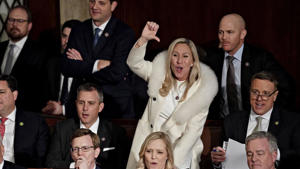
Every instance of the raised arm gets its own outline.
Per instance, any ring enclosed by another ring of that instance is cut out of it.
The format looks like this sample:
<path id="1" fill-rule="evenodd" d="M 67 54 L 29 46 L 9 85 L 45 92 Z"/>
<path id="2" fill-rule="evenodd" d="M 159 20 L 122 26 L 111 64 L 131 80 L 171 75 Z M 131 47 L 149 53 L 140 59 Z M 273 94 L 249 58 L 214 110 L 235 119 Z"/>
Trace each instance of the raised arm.
<path id="1" fill-rule="evenodd" d="M 148 81 L 148 77 L 149 77 L 152 71 L 152 62 L 146 61 L 144 59 L 145 54 L 146 50 L 146 45 L 149 40 L 155 40 L 160 43 L 160 39 L 156 36 L 156 34 L 159 28 L 158 24 L 154 22 L 148 21 L 146 24 L 140 37 L 135 44 L 131 50 L 128 57 L 127 62 L 128 65 L 132 71 L 145 80 Z"/>

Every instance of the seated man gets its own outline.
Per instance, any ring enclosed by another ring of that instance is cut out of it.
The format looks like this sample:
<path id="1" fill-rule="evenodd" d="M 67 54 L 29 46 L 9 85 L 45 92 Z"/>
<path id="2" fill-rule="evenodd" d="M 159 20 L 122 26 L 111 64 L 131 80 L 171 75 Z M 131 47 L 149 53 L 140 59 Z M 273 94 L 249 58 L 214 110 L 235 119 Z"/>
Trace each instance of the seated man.
<path id="1" fill-rule="evenodd" d="M 129 143 L 126 134 L 125 130 L 101 118 L 99 118 L 98 113 L 101 112 L 104 106 L 103 99 L 103 94 L 97 85 L 91 83 L 81 84 L 77 90 L 77 98 L 76 103 L 78 118 L 74 118 L 68 119 L 57 124 L 54 132 L 46 162 L 47 167 L 56 168 L 67 168 L 72 161 L 69 146 L 70 140 L 73 132 L 77 129 L 82 128 L 86 128 L 91 130 L 92 132 L 97 133 L 101 141 L 100 147 L 103 152 L 98 156 L 97 161 L 100 165 L 101 168 L 105 168 L 120 169 L 125 168 L 128 157 L 129 151 Z"/>
<path id="2" fill-rule="evenodd" d="M 250 95 L 251 112 L 235 112 L 226 117 L 224 123 L 224 141 L 226 141 L 230 138 L 241 143 L 245 143 L 245 138 L 255 131 L 267 131 L 273 134 L 278 141 L 279 151 L 278 155 L 278 159 L 283 160 L 287 158 L 296 154 L 300 154 L 300 131 L 298 128 L 300 124 L 300 119 L 299 114 L 292 112 L 287 112 L 280 109 L 274 105 L 276 99 L 279 92 L 277 87 L 278 83 L 273 74 L 266 72 L 261 72 L 254 75 L 251 80 Z M 212 161 L 215 168 L 220 167 L 220 162 L 225 161 L 226 156 L 225 149 L 219 147 L 215 147 L 211 154 Z"/>
<path id="3" fill-rule="evenodd" d="M 98 136 L 90 130 L 88 129 L 78 129 L 73 133 L 72 137 L 71 148 L 71 155 L 74 162 L 70 164 L 70 168 L 83 169 L 100 169 L 100 167 L 96 165 L 96 160 L 100 153 L 101 152 L 100 147 L 100 141 Z"/>
<path id="4" fill-rule="evenodd" d="M 48 145 L 49 133 L 48 127 L 46 123 L 43 118 L 38 115 L 34 113 L 24 111 L 20 109 L 15 106 L 15 102 L 18 95 L 16 78 L 8 75 L 0 75 L 0 122 L 0 133 L 2 138 L 2 142 L 5 148 L 4 155 L 4 160 L 9 161 L 18 165 L 26 167 L 35 168 L 39 168 L 44 167 L 44 163 L 46 155 Z"/>
<path id="5" fill-rule="evenodd" d="M 246 146 L 247 162 L 250 169 L 260 168 L 267 169 L 275 169 L 275 163 L 277 156 L 277 150 L 278 148 L 276 138 L 271 134 L 267 132 L 261 131 L 259 132 L 255 132 L 246 138 Z"/>
<path id="6" fill-rule="evenodd" d="M 8 161 L 6 161 L 3 159 L 4 151 L 4 147 L 2 143 L 2 140 L 0 140 L 0 169 L 24 169 L 26 168 L 17 165 Z"/>

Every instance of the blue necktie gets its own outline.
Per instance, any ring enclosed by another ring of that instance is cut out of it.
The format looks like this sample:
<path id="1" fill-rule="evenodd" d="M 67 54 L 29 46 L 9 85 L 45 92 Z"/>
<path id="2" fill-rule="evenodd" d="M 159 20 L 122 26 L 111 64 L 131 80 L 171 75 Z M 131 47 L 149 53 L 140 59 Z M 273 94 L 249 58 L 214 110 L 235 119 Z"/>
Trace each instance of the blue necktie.
<path id="1" fill-rule="evenodd" d="M 94 48 L 96 46 L 100 36 L 99 35 L 99 34 L 101 30 L 102 29 L 96 28 L 95 31 L 94 39 L 93 44 Z"/>

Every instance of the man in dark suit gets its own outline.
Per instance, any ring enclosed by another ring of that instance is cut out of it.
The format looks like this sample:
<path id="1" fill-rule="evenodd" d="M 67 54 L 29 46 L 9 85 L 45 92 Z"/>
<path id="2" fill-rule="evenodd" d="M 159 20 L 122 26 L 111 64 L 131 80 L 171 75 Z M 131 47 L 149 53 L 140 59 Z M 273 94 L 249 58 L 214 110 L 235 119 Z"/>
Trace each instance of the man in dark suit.
<path id="1" fill-rule="evenodd" d="M 243 110 L 248 111 L 250 110 L 249 98 L 250 80 L 254 74 L 264 70 L 266 71 L 273 72 L 277 77 L 281 83 L 279 84 L 278 88 L 281 92 L 277 100 L 277 105 L 286 108 L 293 109 L 295 100 L 293 81 L 292 79 L 276 60 L 272 54 L 262 49 L 257 48 L 244 42 L 247 33 L 245 21 L 239 14 L 227 14 L 220 21 L 218 34 L 219 42 L 218 47 L 214 47 L 207 50 L 207 56 L 204 60 L 215 72 L 218 78 L 219 84 L 219 91 L 210 107 L 210 112 L 208 116 L 209 119 L 218 119 L 223 118 L 229 114 L 230 114 L 230 109 L 234 112 Z M 232 76 L 233 80 L 230 81 L 229 71 L 232 64 L 233 69 Z M 234 104 L 230 104 L 232 99 L 236 100 Z M 230 82 L 234 84 L 234 87 L 229 86 Z M 232 56 L 232 60 L 228 59 Z"/>
<path id="2" fill-rule="evenodd" d="M 80 79 L 83 81 L 91 81 L 99 85 L 103 88 L 105 99 L 105 107 L 102 115 L 111 118 L 134 117 L 133 101 L 130 83 L 131 76 L 132 74 L 127 65 L 126 60 L 129 52 L 135 41 L 135 35 L 133 30 L 128 26 L 113 16 L 112 13 L 114 11 L 118 4 L 116 0 L 89 0 L 89 11 L 91 18 L 85 21 L 81 24 L 72 29 L 63 62 L 62 70 L 64 75 Z"/>
<path id="3" fill-rule="evenodd" d="M 59 56 L 49 58 L 46 65 L 47 74 L 47 78 L 44 91 L 47 102 L 45 108 L 44 106 L 41 112 L 56 115 L 63 115 L 67 117 L 73 117 L 73 114 L 66 114 L 66 112 L 76 112 L 74 100 L 69 97 L 70 92 L 71 88 L 75 87 L 72 82 L 77 80 L 70 77 L 66 77 L 62 75 L 61 70 L 62 55 L 66 48 L 69 36 L 72 29 L 76 25 L 82 23 L 77 20 L 69 20 L 64 23 L 62 27 L 61 40 L 61 53 L 57 54 Z"/>
<path id="4" fill-rule="evenodd" d="M 15 164 L 11 162 L 7 161 L 5 161 L 3 157 L 4 153 L 4 147 L 2 143 L 2 139 L 0 142 L 0 169 L 25 169 L 25 167 L 22 167 Z"/>
<path id="5" fill-rule="evenodd" d="M 34 113 L 24 111 L 20 109 L 15 106 L 15 101 L 18 95 L 16 79 L 11 76 L 7 75 L 0 75 L 0 116 L 1 118 L 0 131 L 2 138 L 2 142 L 5 148 L 4 159 L 7 161 L 9 161 L 21 166 L 33 168 L 45 167 L 43 166 L 47 152 L 49 135 L 48 127 L 46 123 L 43 118 L 38 115 Z"/>
<path id="6" fill-rule="evenodd" d="M 299 114 L 291 112 L 287 112 L 279 109 L 278 107 L 274 106 L 274 103 L 277 98 L 279 91 L 277 87 L 278 82 L 272 74 L 267 72 L 261 72 L 254 75 L 251 80 L 250 99 L 251 109 L 250 113 L 248 112 L 240 112 L 232 113 L 225 118 L 224 125 L 224 141 L 227 141 L 229 138 L 237 141 L 241 143 L 245 143 L 245 138 L 249 135 L 255 131 L 267 131 L 274 135 L 277 138 L 279 150 L 278 157 L 280 157 L 280 161 L 295 155 L 300 154 L 300 132 L 299 128 L 300 122 L 300 118 Z M 215 147 L 211 153 L 212 161 L 216 164 L 224 161 L 226 157 L 225 154 L 225 149 L 219 147 Z"/>
<path id="7" fill-rule="evenodd" d="M 32 27 L 31 16 L 30 11 L 26 7 L 22 6 L 16 6 L 10 10 L 6 22 L 6 31 L 10 41 L 0 42 L 0 58 L 1 74 L 9 74 L 14 76 L 18 80 L 19 92 L 17 103 L 16 103 L 18 107 L 28 111 L 32 111 L 39 112 L 42 107 L 42 100 L 41 96 L 43 77 L 43 69 L 44 63 L 46 56 L 46 50 L 35 42 L 29 39 L 28 35 Z"/>
<path id="8" fill-rule="evenodd" d="M 70 168 L 83 169 L 100 169 L 100 167 L 96 165 L 96 160 L 100 153 L 102 153 L 100 149 L 100 145 L 101 145 L 99 137 L 94 133 L 88 129 L 77 129 L 73 134 L 71 140 L 71 152 L 72 158 L 74 162 L 70 166 Z"/>
<path id="9" fill-rule="evenodd" d="M 100 164 L 101 168 L 116 168 L 120 169 L 125 168 L 129 153 L 129 143 L 126 134 L 125 130 L 107 121 L 102 118 L 99 118 L 98 113 L 101 112 L 104 106 L 103 99 L 103 94 L 97 85 L 91 83 L 87 83 L 79 86 L 77 93 L 77 98 L 76 103 L 77 111 L 79 119 L 77 118 L 72 118 L 61 122 L 57 124 L 55 128 L 46 162 L 47 167 L 56 168 L 68 168 L 72 161 L 70 153 L 70 149 L 69 145 L 72 134 L 76 129 L 83 128 L 88 128 L 99 136 L 101 143 L 100 147 L 102 151 L 98 157 L 96 161 Z"/>

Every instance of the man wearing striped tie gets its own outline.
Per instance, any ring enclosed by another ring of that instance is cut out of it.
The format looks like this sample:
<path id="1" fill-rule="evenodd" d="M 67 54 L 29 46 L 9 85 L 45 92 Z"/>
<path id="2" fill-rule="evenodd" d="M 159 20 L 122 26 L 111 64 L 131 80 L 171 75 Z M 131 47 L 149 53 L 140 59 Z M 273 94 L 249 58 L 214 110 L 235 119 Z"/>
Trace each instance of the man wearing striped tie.
<path id="1" fill-rule="evenodd" d="M 273 74 L 264 71 L 256 74 L 251 78 L 250 97 L 250 101 L 251 109 L 250 113 L 242 111 L 233 113 L 226 117 L 224 123 L 224 141 L 231 139 L 235 140 L 241 143 L 245 143 L 245 138 L 256 131 L 267 131 L 274 135 L 278 141 L 278 145 L 277 160 L 281 161 L 295 155 L 300 154 L 300 131 L 298 128 L 300 124 L 300 115 L 293 112 L 288 112 L 278 108 L 274 103 L 279 93 L 277 86 L 279 82 L 276 79 Z M 226 157 L 226 150 L 220 147 L 214 147 L 211 156 L 214 167 L 217 168 L 221 167 L 221 162 L 225 161 Z"/>

